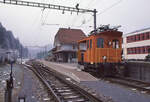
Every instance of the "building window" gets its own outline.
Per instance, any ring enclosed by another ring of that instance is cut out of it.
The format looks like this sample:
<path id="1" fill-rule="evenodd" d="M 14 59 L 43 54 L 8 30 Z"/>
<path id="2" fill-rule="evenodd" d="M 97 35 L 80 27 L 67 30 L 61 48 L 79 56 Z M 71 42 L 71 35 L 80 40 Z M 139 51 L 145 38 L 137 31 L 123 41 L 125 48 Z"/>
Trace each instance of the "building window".
<path id="1" fill-rule="evenodd" d="M 129 48 L 127 48 L 127 54 L 129 54 Z"/>
<path id="2" fill-rule="evenodd" d="M 135 48 L 133 48 L 133 54 L 135 54 Z"/>
<path id="3" fill-rule="evenodd" d="M 144 53 L 143 52 L 142 47 L 138 48 L 140 49 L 140 54 Z"/>
<path id="4" fill-rule="evenodd" d="M 144 40 L 148 39 L 147 38 L 147 33 L 144 33 Z"/>
<path id="5" fill-rule="evenodd" d="M 136 46 L 136 54 L 139 54 L 139 50 Z"/>
<path id="6" fill-rule="evenodd" d="M 70 57 L 75 58 L 77 57 L 76 53 L 72 53 L 72 56 Z"/>
<path id="7" fill-rule="evenodd" d="M 144 34 L 141 34 L 141 40 L 144 40 Z"/>
<path id="8" fill-rule="evenodd" d="M 136 48 L 134 48 L 135 54 L 137 54 Z"/>
<path id="9" fill-rule="evenodd" d="M 90 48 L 92 48 L 92 39 L 90 39 Z"/>
<path id="10" fill-rule="evenodd" d="M 128 54 L 131 54 L 131 48 L 128 48 L 127 51 Z"/>
<path id="11" fill-rule="evenodd" d="M 126 38 L 127 42 L 128 44 L 129 42 L 129 37 Z"/>
<path id="12" fill-rule="evenodd" d="M 133 41 L 136 41 L 136 35 L 133 36 Z"/>
<path id="13" fill-rule="evenodd" d="M 146 35 L 146 39 L 149 39 L 150 37 L 149 32 L 147 32 Z"/>
<path id="14" fill-rule="evenodd" d="M 104 48 L 104 39 L 101 38 L 97 38 L 97 48 Z"/>
<path id="15" fill-rule="evenodd" d="M 87 48 L 89 48 L 89 40 L 87 40 Z"/>
<path id="16" fill-rule="evenodd" d="M 130 48 L 130 54 L 134 53 L 132 52 L 132 48 Z"/>
<path id="17" fill-rule="evenodd" d="M 143 49 L 143 53 L 146 53 L 146 48 L 145 47 L 141 48 Z"/>
<path id="18" fill-rule="evenodd" d="M 147 51 L 148 53 L 149 55 L 150 53 L 150 46 Z"/>
<path id="19" fill-rule="evenodd" d="M 140 40 L 140 35 L 138 35 L 138 40 Z"/>
<path id="20" fill-rule="evenodd" d="M 141 53 L 141 49 L 139 47 L 138 49 L 139 55 Z"/>
<path id="21" fill-rule="evenodd" d="M 128 54 L 131 54 L 131 48 L 128 49 Z"/>
<path id="22" fill-rule="evenodd" d="M 72 48 L 75 49 L 75 45 L 73 43 Z"/>
<path id="23" fill-rule="evenodd" d="M 138 54 L 142 53 L 141 52 L 141 50 L 139 46 L 138 48 Z"/>
<path id="24" fill-rule="evenodd" d="M 130 42 L 134 41 L 133 40 L 133 36 L 130 37 Z"/>

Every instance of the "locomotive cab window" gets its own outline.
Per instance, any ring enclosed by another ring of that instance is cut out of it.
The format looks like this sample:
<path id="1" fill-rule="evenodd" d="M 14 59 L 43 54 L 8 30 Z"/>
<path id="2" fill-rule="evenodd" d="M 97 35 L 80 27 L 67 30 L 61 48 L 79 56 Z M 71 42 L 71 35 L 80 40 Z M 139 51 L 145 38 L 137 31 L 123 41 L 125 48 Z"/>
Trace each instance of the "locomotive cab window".
<path id="1" fill-rule="evenodd" d="M 113 48 L 119 48 L 119 40 L 113 40 Z"/>
<path id="2" fill-rule="evenodd" d="M 87 40 L 87 50 L 89 47 L 89 40 Z"/>
<path id="3" fill-rule="evenodd" d="M 104 39 L 102 38 L 97 38 L 97 48 L 104 48 Z"/>
<path id="4" fill-rule="evenodd" d="M 92 48 L 92 39 L 90 39 L 90 48 Z"/>

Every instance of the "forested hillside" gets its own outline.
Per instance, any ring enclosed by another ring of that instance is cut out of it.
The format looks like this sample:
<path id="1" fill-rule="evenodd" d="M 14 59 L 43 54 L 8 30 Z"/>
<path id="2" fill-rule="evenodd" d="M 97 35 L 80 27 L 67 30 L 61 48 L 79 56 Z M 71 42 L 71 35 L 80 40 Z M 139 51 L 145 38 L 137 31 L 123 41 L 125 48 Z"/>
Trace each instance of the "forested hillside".
<path id="1" fill-rule="evenodd" d="M 23 57 L 27 57 L 28 53 L 28 49 L 24 47 L 23 46 L 20 42 L 19 39 L 15 38 L 12 32 L 11 31 L 7 31 L 5 27 L 3 27 L 3 26 L 0 22 L 0 48 L 10 50 L 18 50 L 21 55 L 21 49 L 22 51 Z"/>

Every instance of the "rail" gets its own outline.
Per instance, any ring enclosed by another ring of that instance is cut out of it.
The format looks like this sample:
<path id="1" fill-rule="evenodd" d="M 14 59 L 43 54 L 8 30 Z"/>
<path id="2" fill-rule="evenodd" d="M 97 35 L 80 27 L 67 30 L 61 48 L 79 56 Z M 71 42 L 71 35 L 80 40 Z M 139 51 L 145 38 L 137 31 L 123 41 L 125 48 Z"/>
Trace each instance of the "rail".
<path id="1" fill-rule="evenodd" d="M 32 70 L 33 70 L 34 73 L 44 82 L 51 92 L 56 99 L 57 102 L 66 102 L 70 100 L 73 102 L 104 102 L 95 96 L 86 91 L 77 85 L 67 80 L 63 77 L 62 76 L 60 73 L 55 73 L 51 71 L 45 66 L 38 64 L 33 64 L 33 66 L 25 65 L 28 67 Z M 60 91 L 65 91 L 63 92 L 58 92 Z M 57 82 L 57 85 L 54 83 Z M 67 93 L 68 95 L 67 97 L 66 95 Z M 62 85 L 61 87 L 59 86 Z M 61 95 L 64 94 L 65 94 L 65 95 Z M 56 79 L 53 79 L 54 78 Z"/>

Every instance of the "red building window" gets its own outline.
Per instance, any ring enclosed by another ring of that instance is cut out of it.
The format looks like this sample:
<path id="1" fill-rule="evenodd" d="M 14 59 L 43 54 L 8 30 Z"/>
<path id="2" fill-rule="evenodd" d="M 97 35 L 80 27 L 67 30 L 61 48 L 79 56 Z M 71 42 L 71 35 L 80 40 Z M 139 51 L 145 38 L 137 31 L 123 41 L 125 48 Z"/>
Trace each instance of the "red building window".
<path id="1" fill-rule="evenodd" d="M 140 38 L 141 36 L 141 40 L 144 40 L 144 34 L 141 34 Z"/>
<path id="2" fill-rule="evenodd" d="M 130 41 L 130 37 L 127 37 L 127 43 L 131 42 Z"/>
<path id="3" fill-rule="evenodd" d="M 143 54 L 143 47 L 140 47 L 140 54 Z"/>
<path id="4" fill-rule="evenodd" d="M 144 40 L 148 39 L 147 38 L 147 36 L 145 32 L 144 34 Z"/>
<path id="5" fill-rule="evenodd" d="M 135 41 L 134 40 L 134 36 L 131 37 L 131 42 Z"/>
<path id="6" fill-rule="evenodd" d="M 147 53 L 150 53 L 149 51 L 150 47 L 150 46 L 147 46 Z"/>
<path id="7" fill-rule="evenodd" d="M 130 48 L 127 48 L 127 54 L 130 54 Z"/>
<path id="8" fill-rule="evenodd" d="M 136 41 L 136 35 L 133 36 L 133 41 Z"/>
<path id="9" fill-rule="evenodd" d="M 146 39 L 150 39 L 150 33 L 148 31 L 146 34 Z"/>
<path id="10" fill-rule="evenodd" d="M 141 47 L 141 53 L 144 54 L 145 52 L 145 47 Z"/>
<path id="11" fill-rule="evenodd" d="M 138 55 L 139 53 L 139 48 L 136 48 L 136 51 Z"/>
<path id="12" fill-rule="evenodd" d="M 141 40 L 140 37 L 140 35 L 138 35 L 138 41 Z"/>

